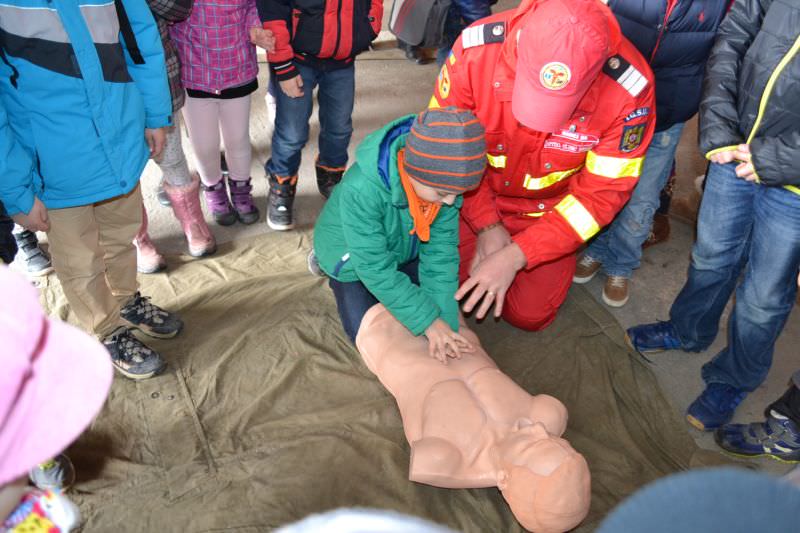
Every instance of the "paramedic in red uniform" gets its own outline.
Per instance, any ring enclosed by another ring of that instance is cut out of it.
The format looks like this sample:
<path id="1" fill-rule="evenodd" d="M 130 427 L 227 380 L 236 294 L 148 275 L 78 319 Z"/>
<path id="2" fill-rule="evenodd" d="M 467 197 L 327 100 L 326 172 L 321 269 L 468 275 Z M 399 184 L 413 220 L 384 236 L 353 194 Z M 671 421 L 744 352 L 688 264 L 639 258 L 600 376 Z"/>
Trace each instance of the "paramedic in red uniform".
<path id="1" fill-rule="evenodd" d="M 600 0 L 523 0 L 518 8 L 481 19 L 463 32 L 441 70 L 430 107 L 455 106 L 472 110 L 485 128 L 489 164 L 480 188 L 464 197 L 460 232 L 461 286 L 455 297 L 463 301 L 465 313 L 477 308 L 476 317 L 483 318 L 494 304 L 494 314 L 525 330 L 541 330 L 552 322 L 572 282 L 578 248 L 612 220 L 628 199 L 637 181 L 655 125 L 653 73 L 634 46 L 624 38 L 613 14 Z"/>

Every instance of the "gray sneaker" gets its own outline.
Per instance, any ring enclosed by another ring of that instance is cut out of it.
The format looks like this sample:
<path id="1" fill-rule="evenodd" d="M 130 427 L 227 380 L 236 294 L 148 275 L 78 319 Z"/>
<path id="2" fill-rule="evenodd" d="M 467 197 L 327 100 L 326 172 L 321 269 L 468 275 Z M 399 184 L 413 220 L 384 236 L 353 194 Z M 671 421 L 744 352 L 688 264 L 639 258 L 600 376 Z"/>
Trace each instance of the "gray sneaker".
<path id="1" fill-rule="evenodd" d="M 122 375 L 134 380 L 143 380 L 158 374 L 165 368 L 166 364 L 160 354 L 148 347 L 136 338 L 127 327 L 121 326 L 102 341 L 104 345 L 109 352 L 114 366 Z"/>
<path id="2" fill-rule="evenodd" d="M 44 276 L 53 271 L 53 269 L 50 257 L 40 246 L 36 234 L 25 229 L 23 232 L 13 234 L 17 244 L 24 257 L 28 274 L 35 276 Z"/>
<path id="3" fill-rule="evenodd" d="M 120 314 L 124 321 L 131 327 L 139 330 L 149 336 L 157 338 L 172 338 L 180 332 L 183 326 L 182 321 L 174 314 L 168 312 L 150 303 L 150 298 L 142 296 L 138 291 L 120 310 Z"/>
<path id="4" fill-rule="evenodd" d="M 68 490 L 75 483 L 75 469 L 69 458 L 64 454 L 60 454 L 53 459 L 38 465 L 29 471 L 29 478 L 32 484 L 41 490 L 46 491 L 47 490 L 61 492 Z"/>
<path id="5" fill-rule="evenodd" d="M 325 272 L 321 268 L 318 261 L 313 248 L 308 255 L 307 260 L 307 264 L 309 272 L 313 275 L 317 277 L 326 277 Z"/>

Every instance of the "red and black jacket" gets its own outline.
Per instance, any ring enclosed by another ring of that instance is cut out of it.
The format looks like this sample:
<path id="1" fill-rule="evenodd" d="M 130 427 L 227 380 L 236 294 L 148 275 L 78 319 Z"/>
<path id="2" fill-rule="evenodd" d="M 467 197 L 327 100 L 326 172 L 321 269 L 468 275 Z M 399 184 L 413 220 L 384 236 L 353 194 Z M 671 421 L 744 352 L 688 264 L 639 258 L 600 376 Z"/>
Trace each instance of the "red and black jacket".
<path id="1" fill-rule="evenodd" d="M 294 61 L 305 63 L 324 68 L 339 68 L 349 65 L 357 54 L 367 49 L 380 31 L 383 8 L 382 0 L 256 0 L 263 27 L 272 31 L 276 38 L 275 51 L 267 56 L 273 72 L 280 82 L 298 76 Z"/>

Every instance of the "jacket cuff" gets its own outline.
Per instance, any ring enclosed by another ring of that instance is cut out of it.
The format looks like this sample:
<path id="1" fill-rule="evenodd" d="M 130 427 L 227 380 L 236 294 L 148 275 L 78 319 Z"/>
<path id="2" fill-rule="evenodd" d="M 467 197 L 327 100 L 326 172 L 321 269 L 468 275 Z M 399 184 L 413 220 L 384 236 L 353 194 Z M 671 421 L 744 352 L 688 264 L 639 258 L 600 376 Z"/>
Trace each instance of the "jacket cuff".
<path id="1" fill-rule="evenodd" d="M 172 126 L 172 115 L 161 115 L 163 116 L 146 117 L 145 124 L 146 129 L 156 129 L 164 127 Z"/>
<path id="2" fill-rule="evenodd" d="M 718 148 L 716 148 L 710 151 L 705 154 L 705 158 L 710 161 L 711 156 L 724 151 L 730 151 L 735 150 L 737 149 L 739 145 L 728 145 L 730 146 L 725 146 Z"/>
<path id="3" fill-rule="evenodd" d="M 526 264 L 525 269 L 529 269 L 536 265 L 537 261 L 536 254 L 536 248 L 524 238 L 526 231 L 521 231 L 511 237 L 512 242 L 516 243 L 520 248 L 525 256 L 526 260 Z"/>
<path id="4" fill-rule="evenodd" d="M 34 204 L 34 200 L 35 196 L 32 189 L 30 187 L 26 187 L 21 195 L 17 198 L 13 200 L 3 199 L 3 206 L 5 209 L 6 215 L 10 217 L 19 214 L 29 214 Z"/>
<path id="5" fill-rule="evenodd" d="M 299 71 L 295 65 L 293 59 L 288 61 L 279 63 L 270 63 L 270 68 L 278 81 L 285 81 L 300 75 Z"/>

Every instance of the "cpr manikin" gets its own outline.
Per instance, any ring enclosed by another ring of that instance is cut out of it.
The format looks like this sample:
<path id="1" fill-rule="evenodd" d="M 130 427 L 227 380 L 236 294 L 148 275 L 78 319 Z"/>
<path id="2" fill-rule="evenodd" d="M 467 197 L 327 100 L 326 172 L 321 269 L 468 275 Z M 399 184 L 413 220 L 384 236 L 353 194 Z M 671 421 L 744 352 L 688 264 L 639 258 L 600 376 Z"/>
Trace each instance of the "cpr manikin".
<path id="1" fill-rule="evenodd" d="M 566 427 L 567 410 L 559 400 L 547 395 L 532 396 L 503 374 L 480 346 L 476 335 L 463 327 L 460 332 L 475 346 L 475 351 L 457 359 L 449 359 L 446 365 L 428 356 L 428 344 L 424 337 L 415 337 L 380 304 L 371 308 L 363 319 L 355 342 L 367 366 L 396 399 L 411 452 L 409 479 L 442 488 L 476 488 L 497 486 L 521 525 L 535 533 L 565 531 L 577 526 L 588 513 L 590 498 L 590 476 L 586 460 L 561 437 Z"/>

